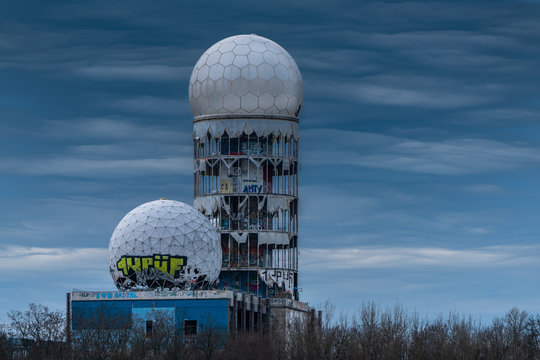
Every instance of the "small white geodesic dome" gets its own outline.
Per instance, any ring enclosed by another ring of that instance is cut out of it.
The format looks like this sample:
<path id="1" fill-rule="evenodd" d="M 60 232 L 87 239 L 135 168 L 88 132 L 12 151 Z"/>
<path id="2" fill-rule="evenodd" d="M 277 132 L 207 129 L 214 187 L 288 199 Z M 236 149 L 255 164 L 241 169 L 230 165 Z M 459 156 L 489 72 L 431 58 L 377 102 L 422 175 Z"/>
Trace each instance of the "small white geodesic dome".
<path id="1" fill-rule="evenodd" d="M 108 252 L 110 272 L 114 282 L 120 290 L 146 288 L 178 288 L 211 286 L 219 276 L 222 256 L 220 240 L 217 230 L 204 215 L 190 206 L 181 202 L 170 200 L 157 200 L 140 205 L 128 213 L 120 222 L 114 231 L 110 240 Z"/>
<path id="2" fill-rule="evenodd" d="M 228 114 L 241 114 L 298 116 L 303 98 L 303 85 L 299 69 L 293 59 L 286 50 L 276 43 L 263 37 L 252 34 L 233 36 L 222 40 L 213 45 L 200 57 L 193 70 L 190 81 L 189 90 L 189 98 L 193 116 Z"/>

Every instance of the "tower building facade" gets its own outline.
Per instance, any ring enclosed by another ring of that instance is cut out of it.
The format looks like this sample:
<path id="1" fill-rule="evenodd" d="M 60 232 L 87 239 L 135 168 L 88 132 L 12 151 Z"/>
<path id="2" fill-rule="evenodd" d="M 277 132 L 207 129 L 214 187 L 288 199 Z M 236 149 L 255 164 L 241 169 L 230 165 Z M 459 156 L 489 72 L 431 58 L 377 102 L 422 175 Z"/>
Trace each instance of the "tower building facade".
<path id="1" fill-rule="evenodd" d="M 303 98 L 303 86 L 301 76 L 295 61 L 283 48 L 271 40 L 255 35 L 238 35 L 221 40 L 208 49 L 197 62 L 190 79 L 189 98 L 194 118 L 194 207 L 206 215 L 219 230 L 222 252 L 222 259 L 219 285 L 220 289 L 237 290 L 264 297 L 298 299 L 298 118 Z"/>
<path id="2" fill-rule="evenodd" d="M 259 331 L 276 326 L 291 326 L 298 321 L 314 324 L 322 318 L 308 304 L 298 301 L 298 116 L 303 98 L 303 85 L 298 67 L 292 58 L 282 47 L 270 40 L 256 35 L 238 35 L 217 42 L 203 54 L 194 68 L 189 85 L 189 97 L 194 119 L 194 207 L 176 201 L 161 199 L 143 204 L 130 211 L 118 224 L 109 241 L 109 271 L 119 291 L 74 291 L 66 295 L 67 340 L 84 333 L 90 329 L 139 329 L 151 336 L 157 314 L 175 324 L 171 332 L 186 337 L 197 335 L 198 329 L 213 328 L 220 332 Z"/>

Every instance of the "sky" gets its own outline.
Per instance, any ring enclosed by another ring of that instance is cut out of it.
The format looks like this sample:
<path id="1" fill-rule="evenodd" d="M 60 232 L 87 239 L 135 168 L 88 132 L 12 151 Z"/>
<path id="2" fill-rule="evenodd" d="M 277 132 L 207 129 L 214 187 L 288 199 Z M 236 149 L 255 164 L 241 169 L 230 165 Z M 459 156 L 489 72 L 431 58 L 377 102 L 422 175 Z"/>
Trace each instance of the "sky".
<path id="1" fill-rule="evenodd" d="M 540 3 L 536 1 L 237 1 L 24 1 L 0 3 L 0 274 L 0 322 L 9 310 L 22 310 L 34 301 L 56 309 L 65 309 L 65 293 L 74 290 L 115 290 L 107 265 L 107 246 L 113 230 L 123 216 L 137 205 L 163 197 L 192 204 L 192 117 L 188 100 L 188 84 L 192 69 L 201 54 L 214 43 L 231 35 L 253 33 L 275 40 L 294 57 L 302 73 L 305 95 L 300 118 L 300 298 L 316 307 L 329 300 L 340 313 L 353 314 L 365 303 L 372 301 L 384 308 L 397 304 L 428 318 L 454 311 L 487 322 L 514 307 L 540 314 L 540 220 L 540 116 Z"/>

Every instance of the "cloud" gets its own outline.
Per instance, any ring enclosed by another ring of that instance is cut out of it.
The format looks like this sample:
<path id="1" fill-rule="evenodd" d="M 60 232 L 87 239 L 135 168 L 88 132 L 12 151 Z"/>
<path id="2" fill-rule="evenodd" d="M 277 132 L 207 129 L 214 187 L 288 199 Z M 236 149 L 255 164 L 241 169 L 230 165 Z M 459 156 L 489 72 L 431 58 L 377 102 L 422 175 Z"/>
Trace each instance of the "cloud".
<path id="1" fill-rule="evenodd" d="M 192 158 L 184 157 L 158 158 L 126 159 L 111 160 L 103 159 L 88 159 L 72 157 L 55 157 L 50 158 L 16 159 L 0 160 L 0 172 L 19 175 L 53 175 L 70 176 L 93 177 L 120 177 L 140 175 L 144 175 L 149 176 L 157 174 L 173 173 L 186 175 L 192 173 L 193 162 Z"/>
<path id="2" fill-rule="evenodd" d="M 89 66 L 78 68 L 73 70 L 74 74 L 93 79 L 100 80 L 131 80 L 157 82 L 179 82 L 188 77 L 191 72 L 191 67 L 178 67 L 154 64 L 146 65 L 137 65 L 126 64 L 122 65 L 107 65 Z"/>
<path id="3" fill-rule="evenodd" d="M 189 111 L 189 107 L 188 100 L 181 100 L 160 98 L 149 96 L 142 96 L 138 97 L 120 99 L 118 100 L 106 101 L 105 104 L 109 107 L 130 113 L 158 115 L 166 115 L 179 116 Z"/>
<path id="4" fill-rule="evenodd" d="M 133 142 L 138 141 L 153 141 L 162 144 L 166 142 L 175 143 L 182 138 L 191 141 L 191 132 L 188 133 L 180 131 L 173 126 L 168 126 L 151 123 L 144 119 L 119 118 L 109 117 L 89 117 L 87 118 L 77 118 L 66 120 L 51 120 L 44 123 L 34 132 L 38 135 L 81 141 L 81 139 L 92 139 L 99 142 L 115 140 L 124 141 L 128 140 Z"/>
<path id="5" fill-rule="evenodd" d="M 457 76 L 447 77 L 443 71 L 437 75 L 428 75 L 423 72 L 415 72 L 405 69 L 394 75 L 383 74 L 386 70 L 382 69 L 381 74 L 361 77 L 354 77 L 350 74 L 347 78 L 336 81 L 335 77 L 318 76 L 312 90 L 317 94 L 325 94 L 325 98 L 329 96 L 335 99 L 346 100 L 368 104 L 413 107 L 419 109 L 459 109 L 492 103 L 502 96 L 503 87 L 495 83 L 484 83 L 472 82 L 468 79 Z M 329 88 L 335 89 L 331 93 L 327 92 Z"/>
<path id="6" fill-rule="evenodd" d="M 445 175 L 464 175 L 500 171 L 534 165 L 540 163 L 540 149 L 533 147 L 518 146 L 497 141 L 474 138 L 466 138 L 437 141 L 425 141 L 368 133 L 325 129 L 327 130 L 309 130 L 302 132 L 307 144 L 317 144 L 317 147 L 308 148 L 305 157 L 309 163 L 340 164 L 345 164 L 375 168 L 426 174 Z"/>
<path id="7" fill-rule="evenodd" d="M 345 90 L 362 102 L 377 104 L 401 106 L 410 106 L 432 108 L 445 108 L 447 109 L 465 107 L 490 101 L 490 99 L 484 96 L 465 94 L 454 92 L 445 91 L 441 89 L 434 90 L 429 88 L 421 89 L 414 89 L 404 86 L 411 86 L 404 81 L 400 88 L 365 84 L 357 84 Z"/>
<path id="8" fill-rule="evenodd" d="M 54 248 L 11 246 L 4 246 L 0 247 L 0 270 L 4 273 L 15 273 L 34 272 L 39 268 L 40 277 L 48 272 L 69 271 L 92 271 L 106 269 L 107 249 L 99 248 Z"/>
<path id="9" fill-rule="evenodd" d="M 470 232 L 474 234 L 479 234 L 481 235 L 491 233 L 491 231 L 487 229 L 479 227 L 477 227 L 469 229 L 469 233 Z"/>
<path id="10" fill-rule="evenodd" d="M 489 126 L 500 125 L 513 125 L 525 123 L 536 123 L 538 118 L 538 111 L 534 108 L 529 108 L 525 107 L 521 108 L 504 108 L 492 107 L 490 108 L 485 108 L 463 111 L 458 119 L 453 119 L 454 123 L 473 125 L 480 125 L 489 124 Z"/>
<path id="11" fill-rule="evenodd" d="M 494 193 L 502 191 L 502 188 L 499 186 L 491 184 L 477 184 L 475 185 L 471 185 L 466 187 L 466 190 L 470 192 L 481 193 Z"/>
<path id="12" fill-rule="evenodd" d="M 180 131 L 173 128 L 145 123 L 138 119 L 104 118 L 84 118 L 46 121 L 25 131 L 25 136 L 34 138 L 32 153 L 25 156 L 12 157 L 6 156 L 0 159 L 0 173 L 19 175 L 50 175 L 96 177 L 113 177 L 164 174 L 192 174 L 192 134 Z M 56 147 L 52 150 L 46 145 L 55 141 Z M 44 149 L 35 146 L 42 141 Z"/>
<path id="13" fill-rule="evenodd" d="M 431 247 L 369 247 L 332 248 L 315 248 L 301 249 L 301 271 L 342 270 L 396 268 L 425 267 L 441 267 L 472 268 L 488 267 L 529 266 L 536 262 L 540 251 L 540 246 L 497 246 L 468 249 L 454 249 Z"/>

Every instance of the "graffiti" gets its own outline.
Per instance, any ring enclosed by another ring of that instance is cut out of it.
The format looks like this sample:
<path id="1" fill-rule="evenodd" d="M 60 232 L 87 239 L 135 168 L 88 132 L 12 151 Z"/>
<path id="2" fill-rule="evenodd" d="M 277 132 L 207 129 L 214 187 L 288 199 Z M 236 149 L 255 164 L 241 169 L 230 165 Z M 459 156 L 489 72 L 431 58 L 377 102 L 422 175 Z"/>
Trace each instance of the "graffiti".
<path id="1" fill-rule="evenodd" d="M 268 270 L 259 270 L 259 276 L 267 285 L 271 287 L 275 284 L 278 286 L 283 286 L 285 289 L 285 291 L 291 291 L 294 286 L 294 274 L 292 271 L 282 270 Z"/>
<path id="2" fill-rule="evenodd" d="M 145 284 L 149 285 L 156 281 L 160 281 L 160 280 L 165 282 L 174 283 L 175 279 L 172 274 L 162 272 L 155 269 L 152 268 L 134 272 L 136 276 L 136 281 L 140 284 Z"/>
<path id="3" fill-rule="evenodd" d="M 94 295 L 96 299 L 137 299 L 137 293 L 131 292 L 99 292 L 95 293 L 87 293 L 81 294 L 81 298 L 82 297 L 86 298 Z"/>
<path id="4" fill-rule="evenodd" d="M 220 192 L 223 193 L 233 193 L 233 181 L 229 179 L 222 179 L 224 178 L 220 179 Z"/>
<path id="5" fill-rule="evenodd" d="M 242 182 L 242 192 L 245 193 L 261 193 L 263 189 L 263 186 L 260 180 L 256 178 L 252 179 L 243 179 Z"/>
<path id="6" fill-rule="evenodd" d="M 75 301 L 113 300 L 128 299 L 138 300 L 167 299 L 190 298 L 230 298 L 232 293 L 222 290 L 166 290 L 162 291 L 138 291 L 116 292 L 112 291 L 104 292 L 72 292 L 72 299 Z"/>
<path id="7" fill-rule="evenodd" d="M 244 185 L 243 192 L 244 193 L 261 193 L 262 191 L 263 186 L 261 185 Z"/>
<path id="8" fill-rule="evenodd" d="M 170 275 L 167 279 L 172 278 L 177 278 L 187 262 L 187 257 L 183 256 L 176 256 L 155 254 L 152 256 L 136 256 L 126 255 L 121 257 L 117 264 L 117 269 L 121 271 L 124 276 L 131 276 L 137 273 L 137 279 L 139 274 L 145 277 L 149 275 L 154 276 L 158 276 L 159 273 Z"/>

